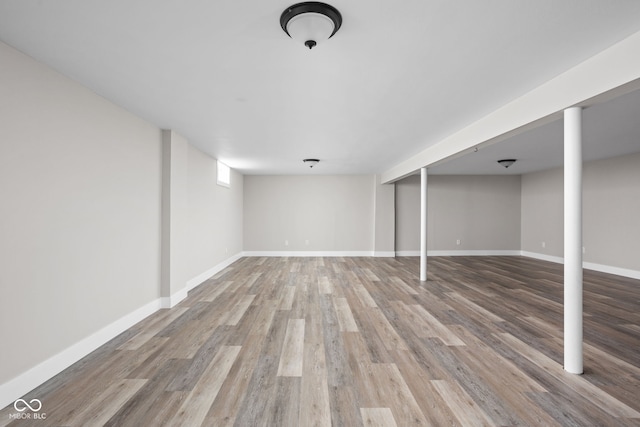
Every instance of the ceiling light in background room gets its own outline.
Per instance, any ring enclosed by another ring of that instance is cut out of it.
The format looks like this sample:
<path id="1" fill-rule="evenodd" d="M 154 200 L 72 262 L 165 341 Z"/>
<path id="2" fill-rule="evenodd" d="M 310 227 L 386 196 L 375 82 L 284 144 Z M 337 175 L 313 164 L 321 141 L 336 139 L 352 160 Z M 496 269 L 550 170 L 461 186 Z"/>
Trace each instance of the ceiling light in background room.
<path id="1" fill-rule="evenodd" d="M 341 26 L 342 22 L 342 17 L 339 11 L 333 7 L 327 4 L 319 2 L 303 2 L 288 7 L 281 15 L 280 22 L 282 29 L 292 38 L 301 42 L 310 49 L 333 36 Z"/>
<path id="2" fill-rule="evenodd" d="M 304 159 L 303 162 L 311 168 L 312 168 L 319 163 L 319 160 L 317 159 Z"/>
<path id="3" fill-rule="evenodd" d="M 498 162 L 498 163 L 506 168 L 508 168 L 516 162 L 516 159 L 504 159 L 496 161 Z"/>

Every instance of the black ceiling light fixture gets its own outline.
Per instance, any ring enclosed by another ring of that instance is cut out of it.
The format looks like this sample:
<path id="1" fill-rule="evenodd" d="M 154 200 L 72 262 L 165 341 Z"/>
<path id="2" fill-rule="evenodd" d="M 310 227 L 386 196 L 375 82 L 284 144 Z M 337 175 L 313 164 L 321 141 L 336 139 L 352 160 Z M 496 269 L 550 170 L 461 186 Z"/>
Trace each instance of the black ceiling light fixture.
<path id="1" fill-rule="evenodd" d="M 319 163 L 319 159 L 314 159 L 310 158 L 308 159 L 304 159 L 303 162 L 311 168 L 312 168 Z"/>
<path id="2" fill-rule="evenodd" d="M 304 2 L 295 4 L 287 8 L 281 15 L 280 22 L 282 29 L 293 39 L 303 42 L 310 50 L 319 43 L 332 37 L 339 29 L 342 23 L 342 17 L 339 11 L 332 6 L 319 2 Z"/>
<path id="3" fill-rule="evenodd" d="M 498 163 L 506 168 L 508 168 L 516 162 L 516 159 L 504 159 L 496 161 L 498 162 Z"/>

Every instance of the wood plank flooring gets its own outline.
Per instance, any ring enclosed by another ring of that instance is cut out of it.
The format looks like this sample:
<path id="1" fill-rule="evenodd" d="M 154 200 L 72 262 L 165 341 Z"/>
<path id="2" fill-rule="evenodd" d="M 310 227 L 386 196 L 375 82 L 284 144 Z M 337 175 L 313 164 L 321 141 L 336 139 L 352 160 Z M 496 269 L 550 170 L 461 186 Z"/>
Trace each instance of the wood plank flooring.
<path id="1" fill-rule="evenodd" d="M 640 426 L 640 281 L 585 270 L 584 281 L 584 376 L 569 375 L 562 369 L 562 266 L 522 257 L 434 257 L 429 260 L 429 282 L 418 282 L 418 258 L 243 258 L 197 288 L 177 307 L 155 313 L 24 397 L 40 399 L 47 420 L 14 420 L 8 416 L 15 411 L 11 405 L 0 412 L 0 426 L 347 426 Z"/>

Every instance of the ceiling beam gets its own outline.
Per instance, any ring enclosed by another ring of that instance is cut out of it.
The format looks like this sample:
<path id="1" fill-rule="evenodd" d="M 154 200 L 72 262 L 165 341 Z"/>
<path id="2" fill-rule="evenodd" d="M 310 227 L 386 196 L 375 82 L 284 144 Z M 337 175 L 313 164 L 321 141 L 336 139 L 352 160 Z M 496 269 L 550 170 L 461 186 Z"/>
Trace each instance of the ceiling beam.
<path id="1" fill-rule="evenodd" d="M 442 140 L 432 144 L 421 152 L 382 173 L 381 178 L 382 183 L 391 183 L 412 174 L 423 167 L 429 167 L 479 147 L 498 142 L 525 131 L 557 119 L 565 108 L 576 106 L 588 106 L 605 101 L 640 88 L 640 31 L 594 56 L 481 119 Z"/>

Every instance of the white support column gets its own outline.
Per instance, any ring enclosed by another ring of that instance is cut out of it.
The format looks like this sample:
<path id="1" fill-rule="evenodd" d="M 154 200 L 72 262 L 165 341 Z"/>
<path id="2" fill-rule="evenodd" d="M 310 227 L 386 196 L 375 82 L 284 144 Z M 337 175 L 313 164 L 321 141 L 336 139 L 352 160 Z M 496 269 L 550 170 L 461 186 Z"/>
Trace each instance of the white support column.
<path id="1" fill-rule="evenodd" d="M 574 374 L 583 374 L 583 295 L 582 244 L 582 110 L 579 106 L 564 110 L 564 370 Z"/>
<path id="2" fill-rule="evenodd" d="M 420 215 L 421 219 L 420 236 L 420 281 L 427 281 L 427 168 L 423 167 L 421 170 L 421 210 Z"/>

